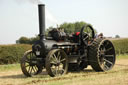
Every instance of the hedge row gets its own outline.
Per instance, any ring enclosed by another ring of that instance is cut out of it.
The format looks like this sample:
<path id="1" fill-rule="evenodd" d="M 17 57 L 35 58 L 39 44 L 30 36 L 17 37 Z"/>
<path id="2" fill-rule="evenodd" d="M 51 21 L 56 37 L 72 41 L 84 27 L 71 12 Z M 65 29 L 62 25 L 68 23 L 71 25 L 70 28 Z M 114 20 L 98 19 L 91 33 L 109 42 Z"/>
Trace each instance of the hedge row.
<path id="1" fill-rule="evenodd" d="M 17 44 L 13 45 L 0 45 L 0 64 L 7 64 L 18 63 L 23 55 L 25 51 L 29 50 L 30 48 L 31 50 L 31 45 L 21 44 Z"/>
<path id="2" fill-rule="evenodd" d="M 16 63 L 20 62 L 21 57 L 23 56 L 24 52 L 30 49 L 31 49 L 31 45 L 23 44 L 16 44 L 14 45 L 0 45 L 0 64 L 9 64 Z M 128 39 L 120 39 L 118 40 L 111 40 L 114 45 L 116 52 L 116 54 L 128 54 Z"/>
<path id="3" fill-rule="evenodd" d="M 116 54 L 128 54 L 128 38 L 124 39 L 121 39 L 111 40 L 115 48 Z"/>

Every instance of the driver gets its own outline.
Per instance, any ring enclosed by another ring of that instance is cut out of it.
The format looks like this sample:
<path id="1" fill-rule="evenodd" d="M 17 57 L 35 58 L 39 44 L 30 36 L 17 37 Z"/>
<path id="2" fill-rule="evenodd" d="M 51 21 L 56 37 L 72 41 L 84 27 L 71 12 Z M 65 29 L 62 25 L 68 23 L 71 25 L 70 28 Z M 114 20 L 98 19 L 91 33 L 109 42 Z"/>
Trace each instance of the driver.
<path id="1" fill-rule="evenodd" d="M 98 38 L 103 38 L 103 33 L 100 33 L 98 36 Z"/>

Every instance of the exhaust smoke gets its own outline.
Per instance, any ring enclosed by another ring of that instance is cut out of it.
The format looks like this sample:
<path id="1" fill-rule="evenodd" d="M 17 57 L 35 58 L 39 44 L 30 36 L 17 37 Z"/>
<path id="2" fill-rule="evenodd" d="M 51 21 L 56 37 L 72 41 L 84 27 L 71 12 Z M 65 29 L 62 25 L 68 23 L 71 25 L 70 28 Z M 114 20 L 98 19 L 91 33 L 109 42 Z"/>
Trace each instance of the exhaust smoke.
<path id="1" fill-rule="evenodd" d="M 43 4 L 41 0 L 13 0 L 20 4 L 23 3 L 27 2 L 30 3 L 37 5 L 38 4 Z"/>
<path id="2" fill-rule="evenodd" d="M 34 4 L 43 4 L 41 0 L 27 0 L 30 2 Z"/>
<path id="3" fill-rule="evenodd" d="M 56 27 L 56 26 L 58 23 L 58 21 L 55 16 L 51 13 L 47 7 L 46 6 L 45 12 L 46 10 L 46 28 L 48 28 L 50 26 Z M 29 3 L 35 5 L 43 4 L 42 0 L 13 0 L 19 4 Z"/>
<path id="4" fill-rule="evenodd" d="M 56 18 L 52 13 L 53 12 L 49 11 L 49 10 L 46 6 L 46 23 L 47 23 L 51 26 L 56 27 L 57 23 L 58 25 L 58 20 Z"/>

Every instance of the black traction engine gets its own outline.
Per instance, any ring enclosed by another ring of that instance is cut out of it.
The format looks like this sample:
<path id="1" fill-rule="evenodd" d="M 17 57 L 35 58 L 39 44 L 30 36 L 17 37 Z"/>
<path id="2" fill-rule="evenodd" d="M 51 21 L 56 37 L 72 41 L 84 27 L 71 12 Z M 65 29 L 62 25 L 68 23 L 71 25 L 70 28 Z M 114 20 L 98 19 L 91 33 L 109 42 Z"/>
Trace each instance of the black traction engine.
<path id="1" fill-rule="evenodd" d="M 97 38 L 95 37 L 95 33 L 93 28 L 91 25 L 87 24 L 82 27 L 80 32 L 77 32 L 72 35 L 68 35 L 63 31 L 56 28 L 51 30 L 48 35 L 48 37 L 45 37 L 45 6 L 44 4 L 40 4 L 39 6 L 38 4 L 39 14 L 39 35 L 40 39 L 33 44 L 32 49 L 24 53 L 24 55 L 21 60 L 21 68 L 24 75 L 29 77 L 35 75 L 36 75 L 42 72 L 42 70 L 46 68 L 47 73 L 52 77 L 62 75 L 68 72 L 69 71 L 77 71 L 85 69 L 89 64 L 95 71 L 99 72 L 100 71 L 107 71 L 111 69 L 114 66 L 116 58 L 115 51 L 114 47 L 110 40 L 102 38 Z"/>

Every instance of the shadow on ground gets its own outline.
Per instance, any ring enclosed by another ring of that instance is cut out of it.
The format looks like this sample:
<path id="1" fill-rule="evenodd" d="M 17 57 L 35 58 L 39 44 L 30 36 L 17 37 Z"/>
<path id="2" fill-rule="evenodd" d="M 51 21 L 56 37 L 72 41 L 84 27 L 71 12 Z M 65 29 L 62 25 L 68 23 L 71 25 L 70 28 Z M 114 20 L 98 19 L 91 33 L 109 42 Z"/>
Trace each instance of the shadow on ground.
<path id="1" fill-rule="evenodd" d="M 9 79 L 7 78 L 13 79 L 17 79 L 30 78 L 48 78 L 49 76 L 46 71 L 43 71 L 43 72 L 39 74 L 32 77 L 27 77 L 23 74 L 19 74 L 15 75 L 17 74 L 12 75 L 14 74 L 11 75 L 9 74 L 10 75 L 0 76 L 0 79 Z M 71 71 L 68 73 L 81 73 L 81 72 L 83 73 L 86 72 L 84 73 L 88 72 L 86 73 L 91 72 L 96 72 L 94 70 L 90 69 L 85 69 L 87 70 L 77 71 Z"/>
<path id="2" fill-rule="evenodd" d="M 45 76 L 46 77 L 48 75 L 46 71 L 44 71 L 41 73 L 32 77 L 27 77 L 24 74 L 18 74 L 17 75 L 15 74 L 14 75 L 13 74 L 11 75 L 9 74 L 10 75 L 0 76 L 0 80 L 2 78 L 3 79 L 11 78 L 11 79 L 22 79 L 22 78 L 36 78 L 36 77 L 39 78 L 40 76 L 41 78 Z M 43 75 L 45 75 L 43 76 Z"/>

